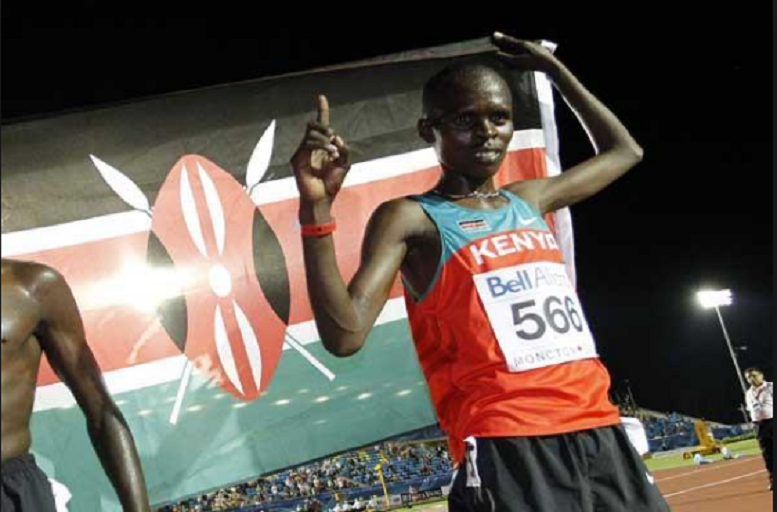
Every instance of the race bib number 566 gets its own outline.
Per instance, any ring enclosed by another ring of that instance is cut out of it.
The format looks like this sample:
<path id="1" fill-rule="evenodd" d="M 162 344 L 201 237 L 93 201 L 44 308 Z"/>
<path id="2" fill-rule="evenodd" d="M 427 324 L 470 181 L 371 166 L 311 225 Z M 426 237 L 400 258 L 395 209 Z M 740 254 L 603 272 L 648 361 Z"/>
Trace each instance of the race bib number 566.
<path id="1" fill-rule="evenodd" d="M 474 276 L 478 292 L 510 370 L 517 373 L 570 362 L 598 357 L 596 347 L 576 294 L 563 264 L 543 262 L 522 265 Z"/>

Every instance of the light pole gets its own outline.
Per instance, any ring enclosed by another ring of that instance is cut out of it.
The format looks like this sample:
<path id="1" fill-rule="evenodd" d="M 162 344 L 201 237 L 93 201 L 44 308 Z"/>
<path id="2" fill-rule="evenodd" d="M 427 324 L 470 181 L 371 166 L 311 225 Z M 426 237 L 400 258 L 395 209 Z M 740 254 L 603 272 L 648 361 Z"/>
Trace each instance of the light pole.
<path id="1" fill-rule="evenodd" d="M 630 404 L 634 411 L 634 414 L 637 415 L 638 413 L 638 406 L 635 399 L 631 386 L 630 380 L 626 379 L 625 384 L 627 389 L 628 397 Z"/>
<path id="2" fill-rule="evenodd" d="M 733 361 L 742 390 L 746 396 L 748 389 L 737 355 L 737 354 L 725 324 L 720 308 L 723 306 L 729 306 L 733 304 L 732 291 L 727 289 L 726 290 L 706 291 L 698 291 L 697 298 L 701 306 L 706 309 L 714 309 L 717 315 Z M 746 422 L 749 423 L 749 419 L 747 414 L 745 414 Z"/>

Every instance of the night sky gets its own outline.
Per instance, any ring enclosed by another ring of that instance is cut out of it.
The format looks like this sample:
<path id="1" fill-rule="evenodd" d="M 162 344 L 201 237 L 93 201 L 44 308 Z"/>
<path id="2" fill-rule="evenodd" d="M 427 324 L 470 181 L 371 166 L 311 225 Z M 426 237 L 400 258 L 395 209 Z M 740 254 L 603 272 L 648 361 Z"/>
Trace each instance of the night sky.
<path id="1" fill-rule="evenodd" d="M 355 11 L 345 5 L 295 6 L 296 15 L 269 12 L 266 2 L 238 7 L 183 5 L 174 16 L 126 2 L 110 10 L 69 3 L 56 12 L 42 2 L 4 7 L 2 15 L 2 121 L 49 115 L 163 93 L 251 79 L 487 36 L 496 29 L 522 38 L 546 38 L 561 44 L 557 53 L 586 85 L 619 115 L 646 150 L 646 161 L 615 186 L 573 210 L 576 225 L 580 292 L 601 351 L 618 389 L 629 379 L 638 402 L 645 407 L 732 422 L 742 419 L 736 409 L 742 398 L 716 314 L 697 308 L 693 293 L 704 286 L 732 288 L 736 303 L 722 312 L 735 345 L 748 347 L 739 353 L 744 366 L 761 365 L 773 378 L 772 213 L 772 23 L 768 4 L 740 9 L 735 5 L 681 12 L 682 2 L 619 2 L 598 10 L 565 7 L 566 2 L 549 3 L 545 10 L 516 3 L 505 9 L 496 4 L 448 5 L 445 17 L 365 2 Z M 592 154 L 584 134 L 565 106 L 558 102 L 563 163 L 568 167 Z"/>

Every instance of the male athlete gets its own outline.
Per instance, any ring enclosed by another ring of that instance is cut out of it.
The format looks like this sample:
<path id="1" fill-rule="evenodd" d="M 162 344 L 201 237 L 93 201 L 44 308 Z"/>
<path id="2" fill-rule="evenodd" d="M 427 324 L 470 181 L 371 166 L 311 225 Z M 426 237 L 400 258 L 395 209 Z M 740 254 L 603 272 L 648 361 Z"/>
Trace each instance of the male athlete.
<path id="1" fill-rule="evenodd" d="M 360 268 L 348 285 L 338 269 L 332 237 L 336 225 L 330 211 L 350 166 L 350 149 L 331 127 L 327 99 L 320 96 L 318 121 L 310 124 L 300 148 L 292 160 L 301 200 L 300 213 L 309 294 L 323 344 L 331 353 L 345 358 L 359 352 L 385 303 L 398 273 L 404 281 L 409 318 L 417 350 L 442 427 L 449 436 L 452 453 L 460 466 L 449 503 L 453 512 L 497 511 L 502 512 L 662 512 L 669 510 L 620 424 L 619 411 L 608 401 L 609 375 L 601 362 L 557 243 L 543 216 L 595 195 L 641 161 L 642 150 L 619 120 L 575 78 L 565 65 L 541 45 L 494 34 L 501 61 L 516 69 L 545 72 L 579 117 L 595 143 L 597 155 L 554 178 L 513 183 L 498 190 L 494 182 L 514 132 L 511 90 L 498 67 L 466 62 L 452 65 L 433 77 L 425 86 L 419 135 L 436 149 L 443 173 L 436 187 L 420 195 L 392 200 L 380 206 L 368 223 Z"/>

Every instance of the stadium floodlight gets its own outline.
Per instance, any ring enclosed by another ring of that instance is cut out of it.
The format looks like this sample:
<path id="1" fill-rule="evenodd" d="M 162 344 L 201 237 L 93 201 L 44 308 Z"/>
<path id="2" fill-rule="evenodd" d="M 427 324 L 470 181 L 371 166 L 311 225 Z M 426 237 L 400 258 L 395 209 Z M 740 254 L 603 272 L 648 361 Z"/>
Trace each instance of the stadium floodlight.
<path id="1" fill-rule="evenodd" d="M 737 372 L 738 378 L 744 393 L 747 393 L 748 387 L 745 381 L 741 367 L 735 350 L 724 321 L 720 308 L 723 306 L 729 306 L 733 304 L 733 296 L 731 290 L 725 289 L 723 290 L 705 290 L 697 292 L 697 299 L 700 305 L 706 309 L 715 309 L 735 367 Z"/>
<path id="2" fill-rule="evenodd" d="M 706 309 L 718 308 L 722 306 L 729 306 L 733 304 L 733 299 L 731 290 L 725 289 L 727 290 L 717 290 L 713 291 L 707 290 L 697 292 L 697 298 L 701 306 Z"/>

